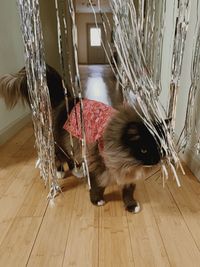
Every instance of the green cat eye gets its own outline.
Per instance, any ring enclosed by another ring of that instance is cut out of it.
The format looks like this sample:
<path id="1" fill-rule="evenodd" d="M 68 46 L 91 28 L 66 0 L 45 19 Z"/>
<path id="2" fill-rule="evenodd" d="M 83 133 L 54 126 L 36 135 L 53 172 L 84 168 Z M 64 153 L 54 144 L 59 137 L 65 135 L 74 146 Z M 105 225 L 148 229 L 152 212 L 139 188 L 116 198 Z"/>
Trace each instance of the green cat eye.
<path id="1" fill-rule="evenodd" d="M 141 149 L 141 153 L 146 154 L 147 153 L 147 149 Z"/>

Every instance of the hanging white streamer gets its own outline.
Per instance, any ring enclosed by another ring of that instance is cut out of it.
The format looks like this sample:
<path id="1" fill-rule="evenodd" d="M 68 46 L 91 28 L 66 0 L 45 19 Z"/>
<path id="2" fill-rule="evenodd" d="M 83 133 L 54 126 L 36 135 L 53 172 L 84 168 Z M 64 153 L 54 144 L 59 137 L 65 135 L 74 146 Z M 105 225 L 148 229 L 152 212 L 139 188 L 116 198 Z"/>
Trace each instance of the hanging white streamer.
<path id="1" fill-rule="evenodd" d="M 173 50 L 172 63 L 172 76 L 170 86 L 170 96 L 168 110 L 168 118 L 172 118 L 172 125 L 173 131 L 175 127 L 175 123 L 177 104 L 177 99 L 178 95 L 181 72 L 182 69 L 183 57 L 185 46 L 185 42 L 188 28 L 190 11 L 191 5 L 191 0 L 176 0 L 177 8 L 177 12 L 178 14 L 176 18 L 174 40 Z"/>
<path id="2" fill-rule="evenodd" d="M 198 137 L 199 131 L 199 115 L 197 112 L 198 104 L 196 101 L 196 97 L 198 97 L 198 93 L 200 93 L 200 21 L 198 21 L 197 32 L 195 35 L 196 37 L 196 41 L 193 50 L 193 55 L 191 69 L 191 84 L 189 89 L 187 105 L 186 116 L 184 126 L 179 138 L 178 143 L 179 151 L 185 151 L 187 145 L 189 144 L 192 134 L 194 134 L 194 138 L 196 138 L 196 149 L 198 154 L 199 148 L 199 135 Z"/>
<path id="3" fill-rule="evenodd" d="M 32 113 L 32 117 L 36 142 L 36 146 L 38 154 L 40 173 L 44 180 L 45 184 L 49 184 L 50 190 L 49 197 L 53 198 L 60 189 L 59 185 L 57 183 L 55 161 L 55 157 L 54 140 L 52 126 L 51 104 L 46 79 L 46 67 L 44 57 L 44 51 L 43 38 L 40 20 L 39 5 L 38 0 L 18 0 L 21 21 L 21 25 L 25 54 L 25 62 L 27 77 L 28 89 Z"/>
<path id="4" fill-rule="evenodd" d="M 165 162 L 172 170 L 175 176 L 178 185 L 180 184 L 178 180 L 177 174 L 175 174 L 172 162 L 176 165 L 181 164 L 177 154 L 170 134 L 165 123 L 163 116 L 162 109 L 157 99 L 157 87 L 152 80 L 146 62 L 142 47 L 135 8 L 133 1 L 129 0 L 124 1 L 120 0 L 111 0 L 110 2 L 115 28 L 115 32 L 114 45 L 117 51 L 119 64 L 120 68 L 116 67 L 116 71 L 120 78 L 123 89 L 124 89 L 126 101 L 135 108 L 136 112 L 140 115 L 152 134 L 156 136 L 165 152 L 167 160 Z M 166 138 L 164 141 L 155 128 L 155 122 L 162 123 L 164 126 L 164 130 L 166 134 Z"/>
<path id="5" fill-rule="evenodd" d="M 77 34 L 77 30 L 75 16 L 75 12 L 74 5 L 72 0 L 68 0 L 67 3 L 68 3 L 69 11 L 71 16 L 72 26 L 72 39 L 74 50 L 75 73 L 75 76 L 77 84 L 77 89 L 80 105 L 80 111 L 81 125 L 82 137 L 81 141 L 82 147 L 82 158 L 83 160 L 82 165 L 85 177 L 86 176 L 87 177 L 89 189 L 91 189 L 90 177 L 88 167 L 86 153 L 87 151 L 85 131 L 84 123 L 83 110 L 84 108 L 82 98 L 83 94 L 82 89 L 80 77 L 78 62 L 78 49 Z"/>

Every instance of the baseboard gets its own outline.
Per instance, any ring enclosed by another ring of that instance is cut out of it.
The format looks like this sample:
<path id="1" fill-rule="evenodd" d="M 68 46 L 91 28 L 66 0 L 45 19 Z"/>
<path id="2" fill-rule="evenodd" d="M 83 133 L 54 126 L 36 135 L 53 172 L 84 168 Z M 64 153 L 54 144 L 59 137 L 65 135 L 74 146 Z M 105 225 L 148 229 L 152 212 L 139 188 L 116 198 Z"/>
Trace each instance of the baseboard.
<path id="1" fill-rule="evenodd" d="M 27 114 L 15 120 L 11 123 L 5 128 L 0 131 L 0 145 L 4 144 L 7 141 L 12 137 L 21 129 L 29 122 L 30 122 L 31 118 L 31 117 L 30 113 Z"/>
<path id="2" fill-rule="evenodd" d="M 184 152 L 185 153 L 181 155 L 181 157 L 184 161 L 195 176 L 200 182 L 200 155 L 196 155 L 198 154 L 190 149 L 188 149 Z"/>

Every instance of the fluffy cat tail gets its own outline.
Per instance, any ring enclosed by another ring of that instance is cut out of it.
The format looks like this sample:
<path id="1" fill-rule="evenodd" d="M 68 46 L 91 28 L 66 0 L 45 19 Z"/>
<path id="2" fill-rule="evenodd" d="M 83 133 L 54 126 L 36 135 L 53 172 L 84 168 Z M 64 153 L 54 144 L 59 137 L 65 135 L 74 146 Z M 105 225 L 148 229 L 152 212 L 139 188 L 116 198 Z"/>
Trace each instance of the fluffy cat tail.
<path id="1" fill-rule="evenodd" d="M 0 78 L 0 98 L 3 98 L 7 107 L 10 109 L 14 108 L 16 104 L 20 101 L 23 105 L 28 104 L 30 105 L 28 91 L 27 79 L 25 67 L 15 74 L 7 74 Z M 47 64 L 46 65 L 46 76 L 49 92 L 51 103 L 51 105 L 53 109 L 57 107 L 63 102 L 65 98 L 63 84 L 62 79 L 60 75 L 54 68 Z M 70 89 L 69 91 L 67 87 L 67 94 L 69 98 L 71 96 Z"/>
<path id="2" fill-rule="evenodd" d="M 5 75 L 0 78 L 0 97 L 4 99 L 6 105 L 9 109 L 13 109 L 18 102 L 21 101 L 24 106 L 27 102 L 29 105 L 28 90 L 27 92 L 26 79 L 26 74 L 25 67 L 15 74 L 7 74 Z"/>

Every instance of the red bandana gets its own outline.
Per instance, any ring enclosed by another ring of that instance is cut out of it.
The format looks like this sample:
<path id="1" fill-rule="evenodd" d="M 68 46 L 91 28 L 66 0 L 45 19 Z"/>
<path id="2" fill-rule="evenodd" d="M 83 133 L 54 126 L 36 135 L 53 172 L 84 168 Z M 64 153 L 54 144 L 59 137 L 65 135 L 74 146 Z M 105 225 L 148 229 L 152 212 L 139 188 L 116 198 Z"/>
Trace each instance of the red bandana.
<path id="1" fill-rule="evenodd" d="M 101 140 L 104 131 L 111 117 L 116 111 L 116 110 L 112 108 L 112 107 L 100 102 L 94 101 L 95 100 L 84 99 L 83 102 L 83 115 L 85 130 L 86 138 L 86 142 L 89 143 L 93 143 L 98 140 Z M 74 136 L 77 138 L 81 139 L 82 137 L 81 125 L 80 112 L 80 103 L 77 103 L 75 107 L 72 110 L 68 118 L 63 127 L 63 128 L 69 132 Z M 101 141 L 100 144 L 102 143 Z"/>

